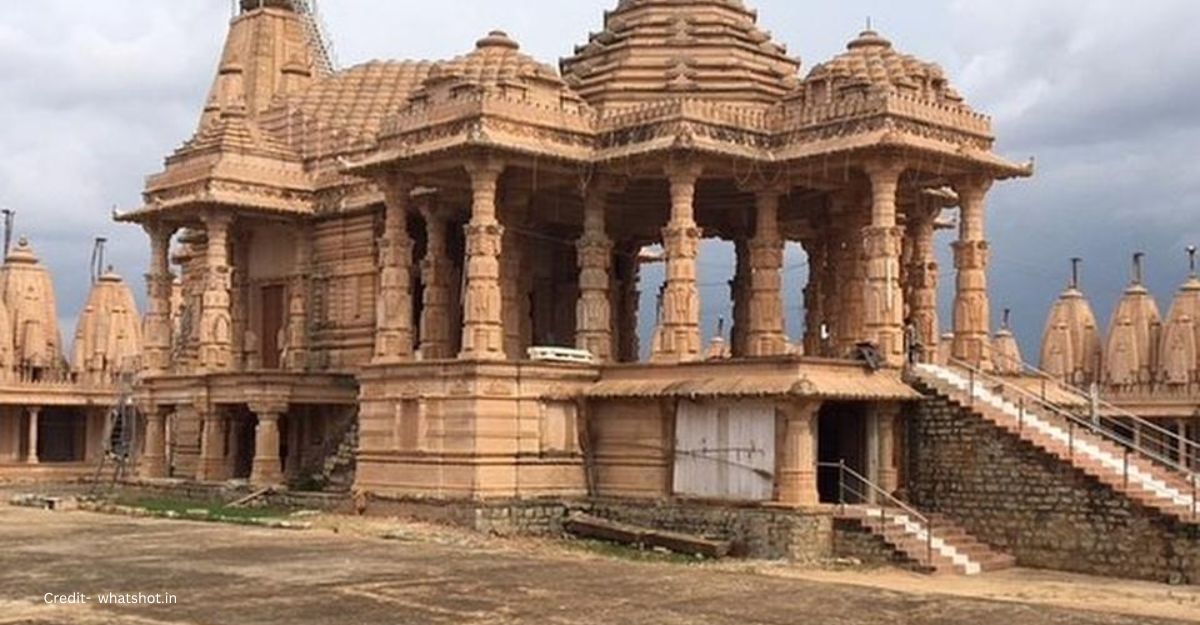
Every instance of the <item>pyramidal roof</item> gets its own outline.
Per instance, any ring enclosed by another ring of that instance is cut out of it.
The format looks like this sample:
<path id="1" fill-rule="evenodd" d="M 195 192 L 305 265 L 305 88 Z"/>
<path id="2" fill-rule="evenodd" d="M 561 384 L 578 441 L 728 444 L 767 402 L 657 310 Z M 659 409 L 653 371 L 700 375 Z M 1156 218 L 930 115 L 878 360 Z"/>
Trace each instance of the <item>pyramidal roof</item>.
<path id="1" fill-rule="evenodd" d="M 40 262 L 28 240 L 22 236 L 8 254 L 0 272 L 0 294 L 7 309 L 11 328 L 13 363 L 21 366 L 64 370 L 65 364 L 61 350 L 61 335 L 59 330 L 56 299 L 53 281 L 50 273 Z"/>
<path id="2" fill-rule="evenodd" d="M 1158 365 L 1157 359 L 1162 327 L 1161 317 L 1157 303 L 1143 283 L 1141 254 L 1135 256 L 1133 278 L 1120 300 L 1111 320 L 1105 352 L 1105 381 L 1110 384 L 1131 385 L 1150 382 Z"/>
<path id="3" fill-rule="evenodd" d="M 1085 384 L 1096 380 L 1100 365 L 1101 351 L 1100 333 L 1093 309 L 1079 287 L 1077 272 L 1067 289 L 1062 293 L 1050 311 L 1042 343 L 1041 368 L 1050 374 L 1074 384 Z"/>
<path id="4" fill-rule="evenodd" d="M 1006 375 L 1018 375 L 1023 373 L 1023 360 L 1019 344 L 1010 325 L 1010 310 L 1005 310 L 1003 323 L 1000 329 L 992 339 L 993 355 L 992 359 L 998 373 Z"/>
<path id="5" fill-rule="evenodd" d="M 132 291 L 120 276 L 110 269 L 93 284 L 84 309 L 80 315 L 77 323 L 72 364 L 75 371 L 87 374 L 100 375 L 137 371 L 142 345 L 141 321 Z"/>
<path id="6" fill-rule="evenodd" d="M 1160 368 L 1162 381 L 1171 384 L 1186 384 L 1190 382 L 1200 381 L 1200 280 L 1195 269 L 1195 258 L 1193 253 L 1193 267 L 1188 279 L 1181 288 L 1175 298 L 1163 330 L 1163 335 L 1160 350 Z"/>
<path id="7" fill-rule="evenodd" d="M 940 103 L 962 105 L 963 97 L 951 87 L 943 69 L 938 65 L 897 51 L 891 42 L 874 30 L 866 30 L 847 44 L 846 51 L 830 60 L 815 66 L 804 80 L 805 89 L 822 88 L 826 98 L 835 100 L 844 95 L 861 89 L 882 88 Z"/>
<path id="8" fill-rule="evenodd" d="M 690 97 L 747 103 L 772 104 L 799 84 L 800 61 L 788 55 L 785 47 L 773 41 L 771 35 L 757 26 L 757 15 L 740 0 L 621 0 L 616 9 L 605 14 L 603 31 L 591 35 L 587 44 L 577 47 L 574 56 L 560 61 L 564 79 L 590 104 L 620 106 L 661 99 L 684 91 Z"/>

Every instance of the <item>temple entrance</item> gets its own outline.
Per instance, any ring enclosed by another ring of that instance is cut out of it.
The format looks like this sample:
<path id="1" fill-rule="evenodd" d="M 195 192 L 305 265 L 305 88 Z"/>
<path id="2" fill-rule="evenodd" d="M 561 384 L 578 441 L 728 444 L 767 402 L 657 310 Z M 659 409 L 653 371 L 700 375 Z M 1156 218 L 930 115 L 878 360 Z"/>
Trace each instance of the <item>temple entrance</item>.
<path id="1" fill-rule="evenodd" d="M 44 409 L 39 418 L 38 425 L 38 458 L 41 463 L 68 463 L 85 461 L 86 445 L 86 420 L 84 416 L 72 411 L 57 409 Z"/>
<path id="2" fill-rule="evenodd" d="M 818 457 L 820 466 L 818 473 L 818 487 L 821 503 L 839 503 L 841 492 L 840 471 L 832 465 L 844 461 L 847 468 L 864 476 L 869 476 L 867 448 L 868 440 L 868 430 L 867 405 L 862 403 L 842 402 L 827 402 L 821 408 L 819 414 Z M 846 501 L 852 503 L 862 502 L 863 498 L 851 491 L 865 491 L 862 483 L 847 482 Z"/>
<path id="3" fill-rule="evenodd" d="M 281 285 L 269 285 L 261 288 L 261 351 L 260 356 L 263 369 L 279 369 L 281 364 L 281 352 L 285 319 L 285 287 Z"/>
<path id="4" fill-rule="evenodd" d="M 230 443 L 229 456 L 231 460 L 231 478 L 236 479 L 249 479 L 252 472 L 256 441 L 256 420 L 253 414 L 246 410 L 238 410 L 231 414 L 228 434 Z"/>

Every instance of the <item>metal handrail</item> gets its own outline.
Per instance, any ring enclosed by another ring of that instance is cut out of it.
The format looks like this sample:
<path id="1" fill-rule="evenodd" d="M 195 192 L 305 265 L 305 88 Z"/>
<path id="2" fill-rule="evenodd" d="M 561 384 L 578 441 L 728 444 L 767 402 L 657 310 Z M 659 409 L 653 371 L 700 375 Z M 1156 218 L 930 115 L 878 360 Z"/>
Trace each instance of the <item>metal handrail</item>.
<path id="1" fill-rule="evenodd" d="M 1143 430 L 1147 429 L 1166 438 L 1167 441 L 1173 442 L 1176 448 L 1181 447 L 1192 450 L 1190 456 L 1200 458 L 1200 442 L 1195 442 L 1182 435 L 1170 431 L 1155 423 L 1107 401 L 1098 395 L 1084 390 L 1037 367 L 996 350 L 990 345 L 983 345 L 994 357 L 998 357 L 1008 363 L 1019 366 L 1023 372 L 1029 372 L 1042 379 L 1043 383 L 1049 382 L 1093 406 L 1105 409 L 1096 411 L 1095 417 L 1099 417 L 1101 412 L 1110 412 L 1128 420 Z M 1179 462 L 1183 463 L 1185 459 L 1181 458 Z"/>
<path id="2" fill-rule="evenodd" d="M 1197 501 L 1197 495 L 1200 490 L 1200 476 L 1188 467 L 1145 447 L 1115 431 L 1103 426 L 1100 415 L 1096 415 L 1091 419 L 1086 419 L 1074 413 L 1063 409 L 1042 397 L 1016 384 L 985 372 L 975 365 L 952 357 L 949 364 L 968 370 L 969 376 L 967 393 L 972 406 L 975 400 L 975 386 L 979 378 L 997 385 L 1003 389 L 1013 391 L 1021 397 L 1018 409 L 1018 427 L 1023 428 L 1025 409 L 1024 398 L 1030 398 L 1038 405 L 1066 420 L 1068 424 L 1068 452 L 1073 458 L 1075 443 L 1075 427 L 1081 427 L 1086 431 L 1091 431 L 1102 439 L 1119 446 L 1124 450 L 1123 479 L 1128 486 L 1130 465 L 1128 456 L 1131 451 L 1180 473 L 1190 485 L 1192 493 L 1191 517 L 1195 520 L 1200 517 L 1200 506 Z"/>
<path id="3" fill-rule="evenodd" d="M 836 463 L 822 462 L 817 463 L 818 469 L 837 469 L 839 473 L 839 483 L 838 500 L 843 512 L 848 504 L 846 496 L 847 490 L 865 501 L 872 492 L 883 496 L 887 502 L 900 509 L 909 516 L 914 517 L 924 525 L 926 536 L 926 562 L 930 569 L 934 568 L 933 555 L 933 524 L 931 519 L 896 497 L 847 465 L 844 459 Z M 867 486 L 868 492 L 864 493 L 848 486 L 846 479 L 847 475 Z M 884 505 L 879 505 L 881 529 L 886 528 L 886 509 Z"/>

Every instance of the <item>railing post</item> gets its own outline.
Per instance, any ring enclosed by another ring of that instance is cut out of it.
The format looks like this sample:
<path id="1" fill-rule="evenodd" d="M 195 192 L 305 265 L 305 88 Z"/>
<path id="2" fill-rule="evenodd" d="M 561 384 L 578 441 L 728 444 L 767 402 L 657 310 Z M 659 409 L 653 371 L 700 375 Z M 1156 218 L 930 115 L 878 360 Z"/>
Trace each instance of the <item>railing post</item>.
<path id="1" fill-rule="evenodd" d="M 975 402 L 975 369 L 970 367 L 969 372 L 969 386 L 968 390 L 969 400 L 969 405 L 974 408 Z"/>
<path id="2" fill-rule="evenodd" d="M 1123 468 L 1123 489 L 1128 491 L 1129 481 L 1129 462 L 1130 450 L 1128 447 L 1124 447 Z"/>
<path id="3" fill-rule="evenodd" d="M 926 519 L 926 540 L 927 564 L 932 571 L 934 565 L 932 553 L 933 549 L 932 545 L 933 539 L 933 523 L 932 518 L 927 516 Z"/>
<path id="4" fill-rule="evenodd" d="M 1019 433 L 1023 432 L 1023 426 L 1025 414 L 1025 399 L 1023 396 L 1019 398 L 1018 407 L 1019 411 L 1018 420 L 1018 431 Z"/>
<path id="5" fill-rule="evenodd" d="M 1041 381 L 1040 388 L 1041 398 L 1044 403 L 1047 398 L 1047 382 L 1045 377 L 1042 377 L 1040 381 Z"/>
<path id="6" fill-rule="evenodd" d="M 1194 472 L 1191 476 L 1192 498 L 1192 519 L 1194 523 L 1197 519 L 1198 511 L 1200 507 L 1197 502 L 1197 494 L 1198 490 L 1197 485 L 1197 476 Z"/>
<path id="7" fill-rule="evenodd" d="M 839 502 L 842 508 L 842 513 L 845 514 L 846 506 L 845 470 L 845 460 L 841 459 L 838 466 L 839 472 Z"/>
<path id="8" fill-rule="evenodd" d="M 1068 420 L 1068 436 L 1069 456 L 1073 461 L 1074 455 L 1074 434 L 1075 424 L 1073 420 Z"/>

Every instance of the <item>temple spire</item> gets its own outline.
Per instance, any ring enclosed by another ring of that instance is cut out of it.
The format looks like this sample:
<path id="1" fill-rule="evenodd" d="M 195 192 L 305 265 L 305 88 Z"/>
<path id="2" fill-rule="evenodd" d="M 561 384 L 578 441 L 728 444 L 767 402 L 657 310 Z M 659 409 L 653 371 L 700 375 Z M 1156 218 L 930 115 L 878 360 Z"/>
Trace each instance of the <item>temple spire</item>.
<path id="1" fill-rule="evenodd" d="M 1189 256 L 1189 277 L 1193 278 L 1197 277 L 1197 247 L 1193 245 L 1187 248 L 1187 252 Z"/>
<path id="2" fill-rule="evenodd" d="M 1080 286 L 1080 272 L 1083 259 L 1078 257 L 1071 258 L 1071 277 L 1069 285 L 1069 289 L 1078 290 Z"/>
<path id="3" fill-rule="evenodd" d="M 1141 252 L 1136 252 L 1133 256 L 1133 275 L 1132 279 L 1134 285 L 1142 285 L 1144 282 L 1144 272 L 1143 268 L 1145 253 Z"/>

